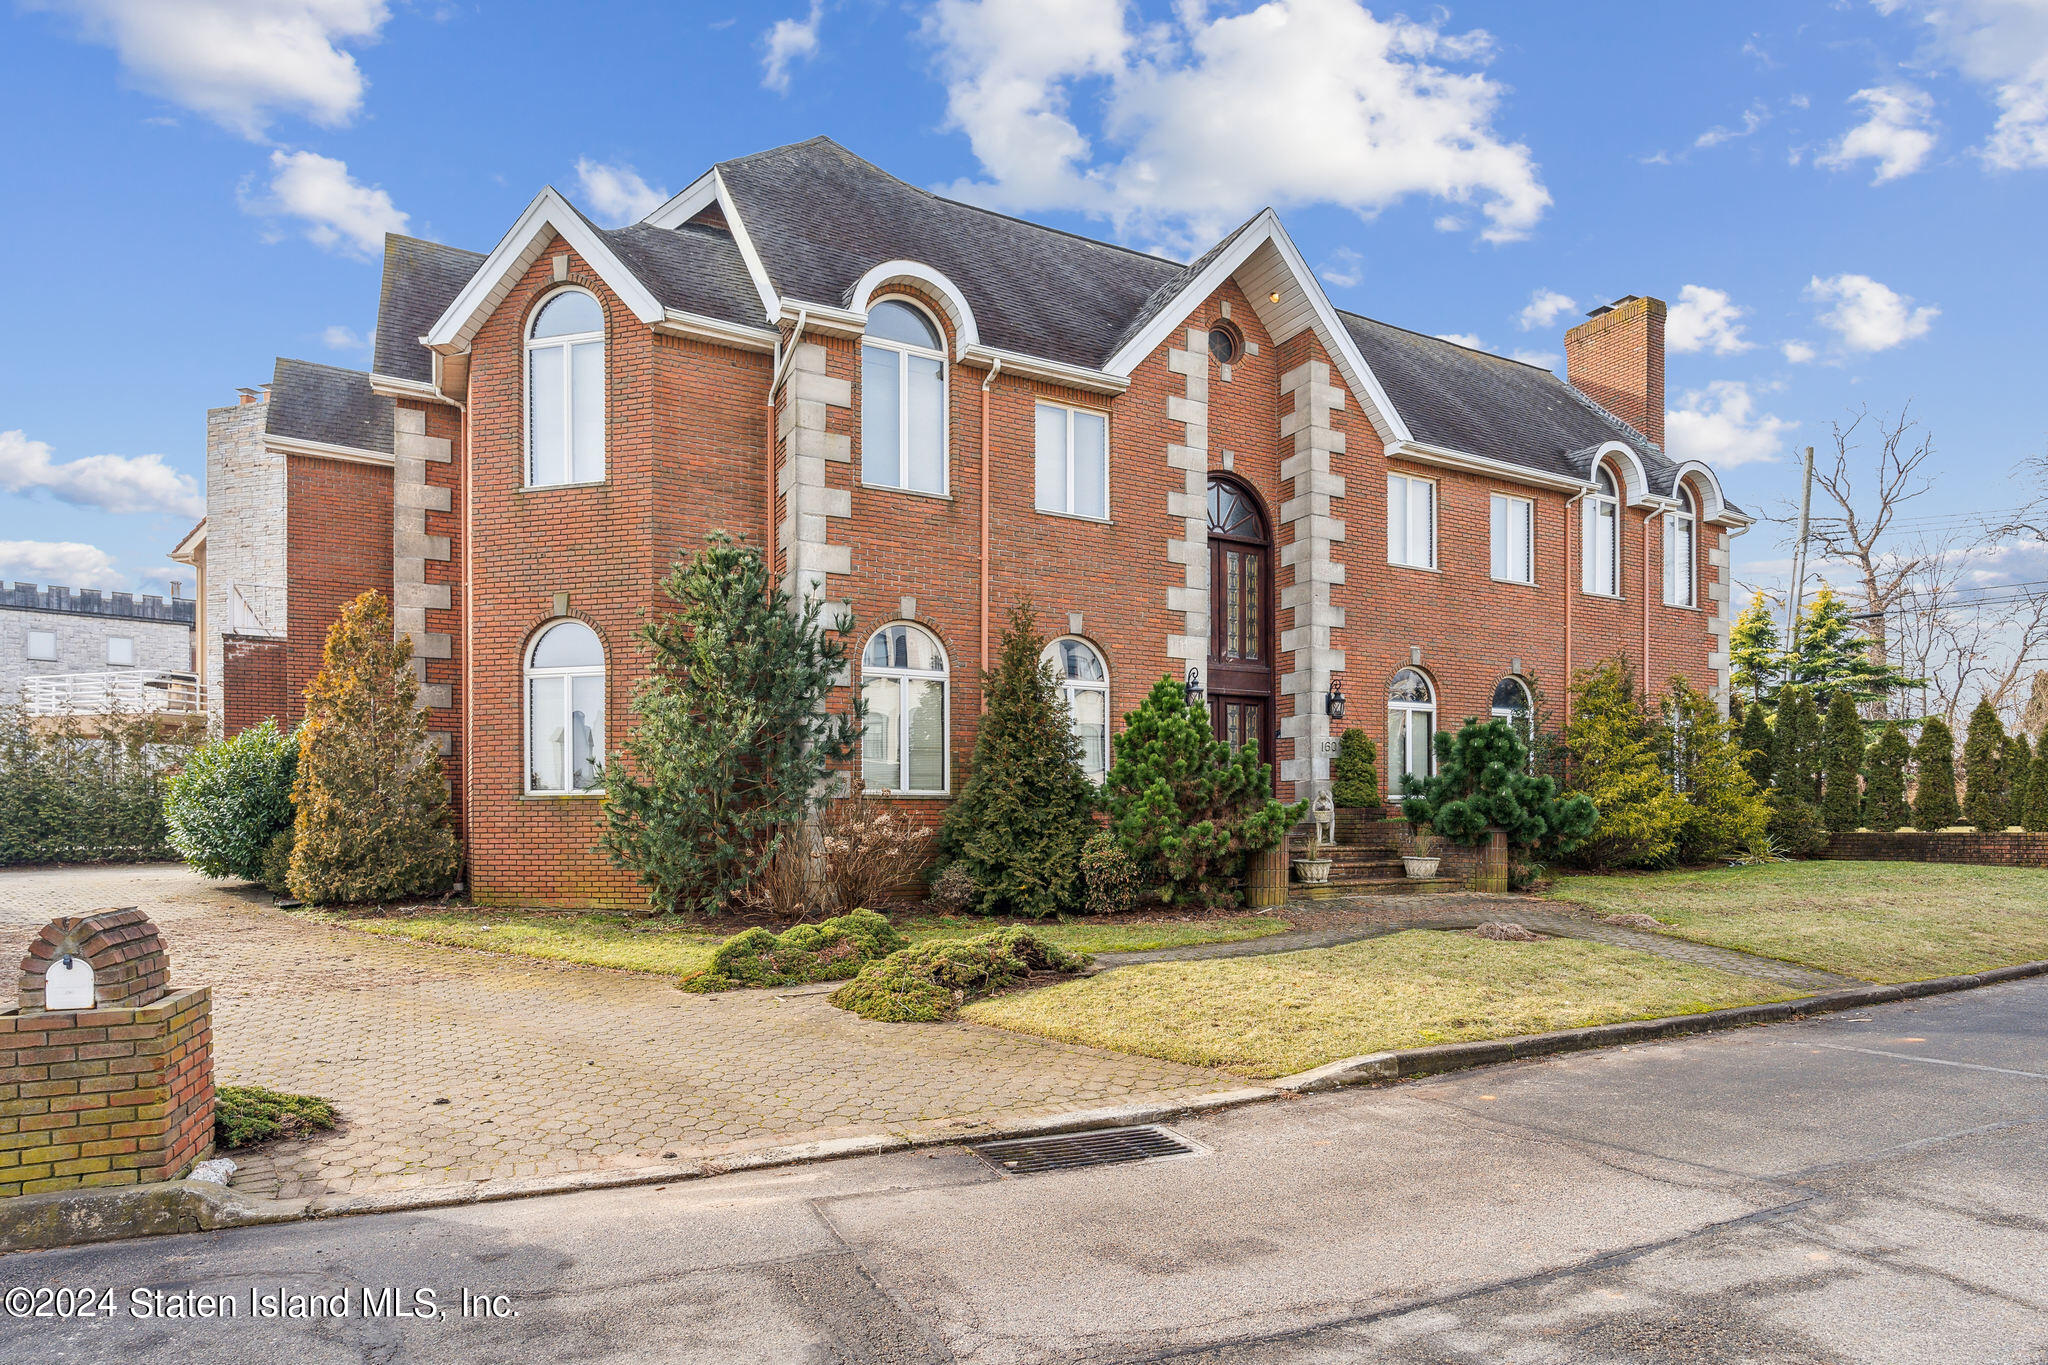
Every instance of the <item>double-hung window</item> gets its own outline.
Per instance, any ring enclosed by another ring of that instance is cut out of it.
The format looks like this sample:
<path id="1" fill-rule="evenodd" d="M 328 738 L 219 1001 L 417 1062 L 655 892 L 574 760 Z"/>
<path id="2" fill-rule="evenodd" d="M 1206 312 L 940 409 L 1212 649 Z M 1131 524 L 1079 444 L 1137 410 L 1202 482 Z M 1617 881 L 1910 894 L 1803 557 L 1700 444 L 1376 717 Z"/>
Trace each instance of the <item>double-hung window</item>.
<path id="1" fill-rule="evenodd" d="M 930 317 L 909 303 L 888 299 L 875 305 L 868 314 L 862 349 L 862 481 L 870 485 L 941 495 L 947 492 L 945 361 L 942 336 Z"/>
<path id="2" fill-rule="evenodd" d="M 1689 490 L 1682 483 L 1678 490 L 1678 508 L 1665 516 L 1663 542 L 1665 589 L 1665 602 L 1672 606 L 1691 607 L 1696 606 L 1697 551 L 1697 518 L 1696 505 Z"/>
<path id="3" fill-rule="evenodd" d="M 578 288 L 555 293 L 536 313 L 526 341 L 527 425 L 527 486 L 599 482 L 605 478 L 604 316 L 596 298 Z"/>
<path id="4" fill-rule="evenodd" d="M 1584 593 L 1620 597 L 1620 503 L 1617 487 L 1610 471 L 1603 464 L 1596 474 L 1595 489 L 1581 500 L 1582 538 L 1582 585 Z"/>
<path id="5" fill-rule="evenodd" d="M 1036 448 L 1036 508 L 1041 511 L 1098 519 L 1108 518 L 1107 445 L 1107 417 L 1103 413 L 1039 402 L 1035 410 Z"/>
<path id="6" fill-rule="evenodd" d="M 1389 474 L 1387 482 L 1388 560 L 1390 564 L 1429 569 L 1437 567 L 1436 538 L 1436 486 L 1433 481 L 1402 475 Z"/>
<path id="7" fill-rule="evenodd" d="M 1490 500 L 1491 577 L 1496 580 L 1520 583 L 1534 583 L 1533 550 L 1534 502 L 1529 499 L 1494 493 Z"/>

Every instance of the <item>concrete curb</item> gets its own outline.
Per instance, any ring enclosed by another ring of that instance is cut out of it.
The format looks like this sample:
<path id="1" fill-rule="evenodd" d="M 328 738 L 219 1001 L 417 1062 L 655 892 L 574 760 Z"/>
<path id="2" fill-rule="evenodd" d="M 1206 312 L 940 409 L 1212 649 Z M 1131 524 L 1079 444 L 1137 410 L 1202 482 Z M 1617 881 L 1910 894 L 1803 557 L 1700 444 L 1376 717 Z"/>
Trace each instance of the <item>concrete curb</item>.
<path id="1" fill-rule="evenodd" d="M 52 1192 L 0 1199 L 0 1251 L 38 1250 L 148 1236 L 184 1233 L 295 1220 L 307 1215 L 307 1201 L 258 1199 L 207 1181 L 178 1180 L 123 1187 L 104 1187 Z"/>

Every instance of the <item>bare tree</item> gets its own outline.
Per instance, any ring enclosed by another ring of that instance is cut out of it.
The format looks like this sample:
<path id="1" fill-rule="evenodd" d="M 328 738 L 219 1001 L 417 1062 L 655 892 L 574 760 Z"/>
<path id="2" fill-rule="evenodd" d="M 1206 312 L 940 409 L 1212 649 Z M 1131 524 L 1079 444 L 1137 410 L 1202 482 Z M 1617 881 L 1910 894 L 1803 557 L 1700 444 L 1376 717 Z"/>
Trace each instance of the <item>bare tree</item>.
<path id="1" fill-rule="evenodd" d="M 1933 438 L 1910 417 L 1910 400 L 1893 422 L 1881 416 L 1872 423 L 1866 407 L 1847 424 L 1831 423 L 1835 451 L 1832 461 L 1815 465 L 1814 484 L 1836 510 L 1812 518 L 1811 535 L 1825 559 L 1843 564 L 1856 581 L 1851 594 L 1861 596 L 1863 610 L 1872 614 L 1869 631 L 1872 660 L 1882 662 L 1887 658 L 1889 617 L 1904 597 L 1927 572 L 1932 559 L 1948 548 L 1918 536 L 1907 538 L 1893 535 L 1902 507 L 1931 489 L 1933 481 L 1919 472 L 1934 453 Z M 1867 422 L 1876 429 L 1878 448 L 1875 469 L 1863 470 L 1855 456 L 1862 447 L 1857 438 Z"/>

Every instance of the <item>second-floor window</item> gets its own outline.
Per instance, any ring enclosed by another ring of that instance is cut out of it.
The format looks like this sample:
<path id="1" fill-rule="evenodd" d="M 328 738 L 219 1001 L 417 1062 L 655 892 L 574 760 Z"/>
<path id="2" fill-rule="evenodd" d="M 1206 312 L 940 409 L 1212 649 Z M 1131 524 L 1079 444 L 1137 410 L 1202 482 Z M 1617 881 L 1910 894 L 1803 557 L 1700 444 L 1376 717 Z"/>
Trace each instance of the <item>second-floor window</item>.
<path id="1" fill-rule="evenodd" d="M 1035 409 L 1036 447 L 1036 506 L 1038 510 L 1099 519 L 1107 519 L 1107 418 L 1101 413 L 1041 403 Z"/>
<path id="2" fill-rule="evenodd" d="M 1666 516 L 1663 547 L 1665 567 L 1665 600 L 1670 606 L 1692 607 L 1696 605 L 1697 514 L 1695 501 L 1686 486 L 1681 484 L 1678 490 L 1678 508 Z"/>
<path id="3" fill-rule="evenodd" d="M 862 481 L 871 485 L 941 495 L 947 493 L 945 360 L 940 330 L 926 314 L 907 302 L 891 299 L 877 304 L 869 311 L 862 349 Z"/>
<path id="4" fill-rule="evenodd" d="M 1435 486 L 1433 481 L 1401 475 L 1388 475 L 1388 563 L 1431 570 L 1437 566 Z"/>
<path id="5" fill-rule="evenodd" d="M 604 422 L 604 315 L 595 298 L 584 290 L 568 289 L 554 294 L 535 314 L 526 343 L 527 455 L 526 483 L 530 486 L 599 482 L 605 477 Z"/>
<path id="6" fill-rule="evenodd" d="M 132 637 L 109 636 L 106 640 L 107 662 L 109 666 L 122 667 L 133 666 L 135 661 L 134 641 Z"/>
<path id="7" fill-rule="evenodd" d="M 32 661 L 54 661 L 58 658 L 56 634 L 51 631 L 31 630 L 27 632 L 26 657 Z"/>
<path id="8" fill-rule="evenodd" d="M 1585 593 L 1620 597 L 1620 505 L 1617 487 L 1610 471 L 1603 464 L 1596 473 L 1594 491 L 1583 498 L 1581 504 L 1582 530 L 1582 586 Z"/>
<path id="9" fill-rule="evenodd" d="M 1497 580 L 1521 583 L 1534 582 L 1533 551 L 1534 504 L 1531 499 L 1493 493 L 1490 499 L 1491 577 Z"/>

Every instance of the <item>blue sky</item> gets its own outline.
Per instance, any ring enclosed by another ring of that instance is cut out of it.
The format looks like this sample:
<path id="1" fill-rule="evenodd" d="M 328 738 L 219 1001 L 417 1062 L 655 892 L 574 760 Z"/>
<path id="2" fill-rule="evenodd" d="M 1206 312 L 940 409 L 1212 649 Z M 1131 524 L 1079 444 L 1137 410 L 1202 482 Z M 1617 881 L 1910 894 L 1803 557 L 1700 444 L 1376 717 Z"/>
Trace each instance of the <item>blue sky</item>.
<path id="1" fill-rule="evenodd" d="M 544 183 L 612 221 L 728 157 L 824 132 L 905 179 L 1088 233 L 1186 255 L 1271 202 L 1342 307 L 1505 352 L 1552 358 L 1586 307 L 1627 292 L 1672 302 L 1672 445 L 1717 462 L 1731 497 L 1755 511 L 1793 493 L 1796 449 L 1860 406 L 1892 411 L 1907 399 L 1937 438 L 1940 480 L 1915 511 L 1964 515 L 2014 503 L 2013 464 L 2045 450 L 2042 226 L 2048 207 L 2048 0 L 1841 0 L 1837 3 L 1464 3 L 1407 12 L 1345 0 L 1277 0 L 1271 4 L 970 3 L 548 4 L 386 0 L 26 0 L 0 20 L 0 155 L 13 274 L 0 342 L 0 578 L 158 590 L 181 570 L 161 557 L 194 519 L 207 409 L 266 379 L 276 354 L 365 366 L 379 279 L 374 243 L 386 227 L 486 250 Z M 1763 582 L 1783 555 L 1770 528 L 1738 542 L 1739 573 Z M 2047 578 L 2009 556 L 1986 574 Z"/>

